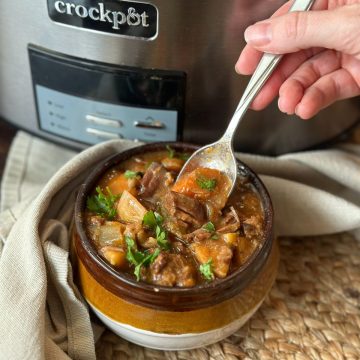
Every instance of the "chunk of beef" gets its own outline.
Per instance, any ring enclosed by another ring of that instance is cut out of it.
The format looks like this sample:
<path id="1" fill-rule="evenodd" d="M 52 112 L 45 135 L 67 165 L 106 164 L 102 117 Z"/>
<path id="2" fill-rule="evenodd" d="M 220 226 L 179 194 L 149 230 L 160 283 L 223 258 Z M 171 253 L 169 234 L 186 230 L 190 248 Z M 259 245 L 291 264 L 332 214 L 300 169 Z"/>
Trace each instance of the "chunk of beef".
<path id="1" fill-rule="evenodd" d="M 216 276 L 220 278 L 224 278 L 228 273 L 233 255 L 233 252 L 225 242 L 221 240 L 206 240 L 201 242 L 195 242 L 190 245 L 190 247 L 200 264 L 206 264 L 211 258 L 212 264 L 212 269 Z"/>
<path id="2" fill-rule="evenodd" d="M 172 248 L 175 253 L 179 253 L 185 255 L 190 253 L 185 244 L 179 241 L 174 241 L 172 244 Z"/>
<path id="3" fill-rule="evenodd" d="M 200 226 L 204 223 L 206 219 L 206 215 L 205 210 L 203 206 L 197 199 L 189 197 L 180 193 L 171 191 L 166 193 L 164 197 L 161 202 L 161 207 L 173 218 L 182 221 L 182 223 L 195 228 Z"/>
<path id="4" fill-rule="evenodd" d="M 168 179 L 167 172 L 164 166 L 156 162 L 153 162 L 146 171 L 142 179 L 139 194 L 142 197 L 148 199 L 153 197 L 157 198 L 161 196 L 161 193 L 166 192 L 167 187 L 165 183 Z M 156 200 L 158 199 L 153 199 Z"/>
<path id="5" fill-rule="evenodd" d="M 262 233 L 262 228 L 263 224 L 262 217 L 260 216 L 252 215 L 243 222 L 242 226 L 243 232 L 247 238 L 251 239 L 256 238 Z"/>
<path id="6" fill-rule="evenodd" d="M 184 240 L 185 240 L 190 243 L 190 242 L 197 241 L 202 241 L 207 240 L 214 236 L 214 234 L 202 228 L 200 228 L 184 236 Z"/>
<path id="7" fill-rule="evenodd" d="M 191 287 L 195 286 L 196 282 L 196 271 L 194 266 L 191 261 L 182 255 L 178 254 L 173 254 L 165 252 L 162 252 L 149 267 L 146 275 L 147 279 L 150 283 L 162 286 L 168 286 Z"/>
<path id="8" fill-rule="evenodd" d="M 188 196 L 199 200 L 206 204 L 208 217 L 211 221 L 215 221 L 219 216 L 227 201 L 228 196 L 228 192 L 231 186 L 230 179 L 225 174 L 218 170 L 209 168 L 197 167 L 195 170 L 188 172 L 181 176 L 175 184 L 173 190 Z"/>
<path id="9" fill-rule="evenodd" d="M 239 230 L 241 224 L 238 215 L 235 210 L 232 206 L 231 207 L 225 210 L 223 215 L 217 227 L 218 229 L 217 231 L 221 233 L 233 233 Z"/>
<path id="10" fill-rule="evenodd" d="M 127 224 L 125 229 L 124 231 L 124 235 L 128 236 L 135 240 L 137 244 L 144 248 L 148 249 L 153 248 L 157 246 L 157 240 L 152 236 L 152 232 L 151 231 L 147 229 L 142 227 L 142 224 L 137 223 L 133 223 L 131 224 Z"/>

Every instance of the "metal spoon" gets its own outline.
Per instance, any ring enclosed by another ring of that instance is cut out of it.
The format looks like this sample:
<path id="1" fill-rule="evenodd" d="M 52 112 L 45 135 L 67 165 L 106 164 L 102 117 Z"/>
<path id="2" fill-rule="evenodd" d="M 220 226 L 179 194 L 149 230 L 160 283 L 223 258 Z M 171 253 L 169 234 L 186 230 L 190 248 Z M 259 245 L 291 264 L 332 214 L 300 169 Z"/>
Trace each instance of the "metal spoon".
<path id="1" fill-rule="evenodd" d="M 263 86 L 278 64 L 282 57 L 282 55 L 269 54 L 265 53 L 260 61 L 243 94 L 233 116 L 230 121 L 228 127 L 223 135 L 218 141 L 203 147 L 196 151 L 188 160 L 177 177 L 177 181 L 185 174 L 194 170 L 199 167 L 213 168 L 222 171 L 230 178 L 232 185 L 229 189 L 227 196 L 229 196 L 235 185 L 237 174 L 237 166 L 233 148 L 233 140 L 234 134 L 239 124 L 253 100 Z M 298 11 L 306 11 L 310 9 L 315 0 L 295 0 L 289 12 Z"/>

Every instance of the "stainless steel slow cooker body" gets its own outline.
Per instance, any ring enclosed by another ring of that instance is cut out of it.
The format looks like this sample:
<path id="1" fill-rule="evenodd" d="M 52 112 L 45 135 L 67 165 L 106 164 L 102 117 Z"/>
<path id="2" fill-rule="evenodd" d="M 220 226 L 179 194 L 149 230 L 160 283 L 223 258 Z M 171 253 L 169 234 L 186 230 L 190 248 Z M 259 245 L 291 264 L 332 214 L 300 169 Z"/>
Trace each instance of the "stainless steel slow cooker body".
<path id="1" fill-rule="evenodd" d="M 223 132 L 249 78 L 237 76 L 233 67 L 244 44 L 243 32 L 248 25 L 270 15 L 284 1 L 229 0 L 225 1 L 213 0 L 186 1 L 182 0 L 156 0 L 144 2 L 73 0 L 58 2 L 57 6 L 64 12 L 68 3 L 74 6 L 72 10 L 74 17 L 76 5 L 81 16 L 92 7 L 126 6 L 125 16 L 139 4 L 148 5 L 157 10 L 155 33 L 146 39 L 136 35 L 130 37 L 123 34 L 98 31 L 85 26 L 70 26 L 50 18 L 48 5 L 55 6 L 55 0 L 38 0 L 28 1 L 0 1 L 0 117 L 34 133 L 55 141 L 80 148 L 86 146 L 86 142 L 76 136 L 59 136 L 42 126 L 41 114 L 33 66 L 30 61 L 31 48 L 39 48 L 41 52 L 67 57 L 78 63 L 81 70 L 81 61 L 128 68 L 133 72 L 153 71 L 151 79 L 156 79 L 156 71 L 173 71 L 183 75 L 183 90 L 184 103 L 176 108 L 175 125 L 173 129 L 173 139 L 162 138 L 161 131 L 156 133 L 156 126 L 148 131 L 153 131 L 154 141 L 180 139 L 188 142 L 205 143 L 217 139 Z M 312 120 L 307 122 L 280 113 L 275 102 L 262 112 L 249 112 L 238 130 L 235 145 L 237 149 L 255 153 L 276 154 L 299 150 L 314 146 L 337 136 L 357 122 L 359 115 L 359 100 L 349 100 L 338 103 L 323 111 Z M 69 124 L 87 122 L 75 111 L 69 111 Z M 44 79 L 49 76 L 61 78 L 63 72 L 50 70 L 51 74 L 42 74 Z M 97 101 L 96 92 L 86 100 L 88 108 Z M 121 134 L 121 129 L 105 128 L 106 132 Z M 167 102 L 155 106 L 157 110 L 167 109 Z M 68 103 L 71 108 L 76 109 L 77 101 Z M 135 131 L 124 137 L 137 138 Z M 108 92 L 117 92 L 117 88 L 108 88 Z M 142 123 L 131 118 L 132 125 Z M 129 107 L 138 106 L 146 110 L 146 106 L 133 104 Z M 145 27 L 148 20 L 144 14 Z M 95 132 L 105 127 L 95 128 Z M 100 14 L 93 9 L 93 14 Z"/>

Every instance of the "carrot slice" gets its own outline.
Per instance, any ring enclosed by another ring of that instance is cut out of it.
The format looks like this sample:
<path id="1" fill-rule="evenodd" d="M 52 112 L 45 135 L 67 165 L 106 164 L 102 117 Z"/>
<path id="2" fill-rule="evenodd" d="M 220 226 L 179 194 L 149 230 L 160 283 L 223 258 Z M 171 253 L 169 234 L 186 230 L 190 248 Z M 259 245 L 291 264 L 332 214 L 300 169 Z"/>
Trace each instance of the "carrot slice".
<path id="1" fill-rule="evenodd" d="M 107 185 L 112 193 L 112 194 L 116 195 L 121 194 L 125 191 L 129 191 L 132 195 L 136 195 L 136 189 L 137 188 L 129 186 L 131 185 L 131 179 L 127 179 L 124 174 L 121 174 L 111 179 Z"/>
<path id="2" fill-rule="evenodd" d="M 224 207 L 227 201 L 227 195 L 231 185 L 230 179 L 224 174 L 218 170 L 207 168 L 198 168 L 193 171 L 181 177 L 173 186 L 172 190 L 197 199 L 205 204 L 207 208 L 208 216 L 209 220 L 215 221 L 220 212 Z"/>
<path id="3" fill-rule="evenodd" d="M 214 169 L 206 168 L 198 168 L 193 171 L 180 178 L 175 184 L 172 190 L 176 192 L 179 192 L 185 195 L 198 198 L 200 200 L 206 200 L 214 197 L 215 196 L 219 196 L 219 193 L 227 190 L 230 185 L 228 177 L 218 170 Z"/>

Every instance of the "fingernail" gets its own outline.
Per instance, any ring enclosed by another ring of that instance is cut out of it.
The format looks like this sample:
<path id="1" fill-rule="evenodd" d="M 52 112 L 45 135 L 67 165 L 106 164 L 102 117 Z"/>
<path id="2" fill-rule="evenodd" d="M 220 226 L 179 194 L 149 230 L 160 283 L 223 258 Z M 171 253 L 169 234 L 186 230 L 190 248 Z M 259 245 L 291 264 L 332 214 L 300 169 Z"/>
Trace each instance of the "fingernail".
<path id="1" fill-rule="evenodd" d="M 294 112 L 296 116 L 297 116 L 303 119 L 303 118 L 300 114 L 300 107 L 301 107 L 299 103 L 295 108 L 295 112 Z"/>
<path id="2" fill-rule="evenodd" d="M 278 107 L 281 112 L 285 113 L 285 111 L 283 109 L 283 98 L 281 97 L 279 97 L 278 102 Z"/>
<path id="3" fill-rule="evenodd" d="M 266 23 L 260 23 L 252 25 L 246 29 L 244 34 L 245 40 L 248 43 L 255 46 L 263 46 L 269 43 L 270 43 L 272 35 L 271 31 L 271 27 L 270 24 Z"/>

